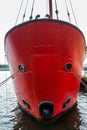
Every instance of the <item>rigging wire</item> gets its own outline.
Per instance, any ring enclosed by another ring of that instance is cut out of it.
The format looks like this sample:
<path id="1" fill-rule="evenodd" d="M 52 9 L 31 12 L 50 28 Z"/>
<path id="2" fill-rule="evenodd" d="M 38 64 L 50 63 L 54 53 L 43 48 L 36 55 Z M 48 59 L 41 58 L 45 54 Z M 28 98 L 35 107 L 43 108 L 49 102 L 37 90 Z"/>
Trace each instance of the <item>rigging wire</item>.
<path id="1" fill-rule="evenodd" d="M 68 6 L 66 0 L 65 1 L 65 2 L 67 13 L 70 23 L 71 23 L 71 20 L 69 11 Z"/>
<path id="2" fill-rule="evenodd" d="M 18 20 L 21 10 L 23 4 L 23 0 L 21 2 L 21 3 L 18 13 L 15 23 L 15 27 L 16 25 L 18 21 Z"/>
<path id="3" fill-rule="evenodd" d="M 75 23 L 78 28 L 78 26 L 76 18 L 73 7 L 71 1 L 72 0 L 69 0 L 69 1 L 72 11 L 75 22 Z"/>
<path id="4" fill-rule="evenodd" d="M 22 22 L 24 22 L 24 20 L 26 13 L 27 8 L 28 4 L 28 0 L 27 0 L 24 12 Z"/>
<path id="5" fill-rule="evenodd" d="M 58 19 L 59 19 L 58 16 L 58 12 L 57 1 L 55 0 L 55 5 L 56 11 L 55 11 L 57 18 Z"/>
<path id="6" fill-rule="evenodd" d="M 35 0 L 33 0 L 32 9 L 31 10 L 30 21 L 33 17 L 33 15 L 32 17 L 34 9 Z"/>
<path id="7" fill-rule="evenodd" d="M 47 4 L 48 6 L 48 1 L 46 1 L 46 14 L 48 14 L 48 7 Z"/>

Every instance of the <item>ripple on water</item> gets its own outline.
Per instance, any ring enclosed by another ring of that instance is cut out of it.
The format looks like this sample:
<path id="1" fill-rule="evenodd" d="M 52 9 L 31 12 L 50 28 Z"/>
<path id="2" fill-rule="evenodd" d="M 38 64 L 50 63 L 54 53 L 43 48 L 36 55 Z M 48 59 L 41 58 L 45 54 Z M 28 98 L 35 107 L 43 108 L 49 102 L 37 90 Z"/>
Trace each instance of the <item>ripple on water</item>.
<path id="1" fill-rule="evenodd" d="M 41 124 L 36 121 L 30 117 L 26 115 L 23 111 L 20 110 L 18 106 L 16 97 L 14 91 L 14 90 L 11 79 L 9 82 L 4 85 L 4 86 L 0 88 L 0 130 L 87 130 L 87 94 L 82 92 L 81 92 L 78 94 L 77 105 L 69 112 L 54 123 L 46 125 Z M 5 72 L 1 72 L 0 74 L 1 76 L 0 81 L 5 78 Z M 9 75 L 8 73 L 7 75 Z"/>

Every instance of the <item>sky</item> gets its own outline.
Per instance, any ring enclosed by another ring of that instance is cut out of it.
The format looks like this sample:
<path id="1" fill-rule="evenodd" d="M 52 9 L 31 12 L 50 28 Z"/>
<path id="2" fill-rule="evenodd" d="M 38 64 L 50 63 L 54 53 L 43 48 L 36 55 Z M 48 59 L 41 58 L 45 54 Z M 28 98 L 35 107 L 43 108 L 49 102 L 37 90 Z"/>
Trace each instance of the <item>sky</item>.
<path id="1" fill-rule="evenodd" d="M 4 50 L 4 38 L 9 29 L 15 26 L 16 19 L 17 17 L 21 2 L 21 0 L 0 0 L 0 64 L 6 63 L 5 62 L 6 60 Z M 83 33 L 85 37 L 85 38 L 87 42 L 87 0 L 71 0 L 75 15 L 78 25 L 78 26 Z M 45 16 L 46 13 L 48 13 L 48 8 L 47 6 L 48 0 L 36 0 L 35 2 L 34 15 L 35 18 L 35 15 L 39 13 L 40 14 L 41 12 L 42 17 Z M 59 15 L 59 19 L 69 21 L 67 16 L 65 2 L 64 0 L 57 0 Z M 17 25 L 18 24 L 22 21 L 23 12 L 24 12 L 27 0 L 24 0 L 19 17 Z M 28 6 L 27 8 L 25 21 L 29 19 L 31 9 L 32 1 L 33 0 L 29 0 Z M 72 13 L 69 2 L 69 0 L 66 0 L 66 1 L 68 5 L 68 7 L 70 11 L 71 20 L 73 24 L 75 24 Z M 55 15 L 54 13 L 54 17 L 56 17 Z M 53 1 L 55 4 L 54 0 Z M 54 9 L 54 6 L 53 7 Z"/>

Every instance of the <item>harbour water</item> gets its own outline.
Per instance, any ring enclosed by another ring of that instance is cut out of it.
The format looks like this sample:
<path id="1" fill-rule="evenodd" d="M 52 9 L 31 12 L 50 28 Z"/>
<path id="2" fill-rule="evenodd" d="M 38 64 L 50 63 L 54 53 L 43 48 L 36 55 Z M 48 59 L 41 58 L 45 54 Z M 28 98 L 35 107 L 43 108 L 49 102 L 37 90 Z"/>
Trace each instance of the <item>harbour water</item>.
<path id="1" fill-rule="evenodd" d="M 81 92 L 78 93 L 77 105 L 69 112 L 63 116 L 54 123 L 44 125 L 39 123 L 30 117 L 28 116 L 18 107 L 16 95 L 15 94 L 13 85 L 11 80 L 10 79 L 7 83 L 2 86 L 0 86 L 0 130 L 87 130 L 87 93 Z M 0 71 L 0 82 L 7 78 L 10 74 L 10 72 Z"/>

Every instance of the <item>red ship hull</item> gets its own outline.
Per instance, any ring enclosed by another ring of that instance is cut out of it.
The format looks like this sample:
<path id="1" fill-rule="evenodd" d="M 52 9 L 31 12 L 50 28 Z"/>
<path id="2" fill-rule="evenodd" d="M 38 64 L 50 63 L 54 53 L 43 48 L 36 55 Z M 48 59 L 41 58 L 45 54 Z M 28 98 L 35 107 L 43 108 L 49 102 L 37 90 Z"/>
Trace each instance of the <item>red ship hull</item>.
<path id="1" fill-rule="evenodd" d="M 7 57 L 10 67 L 12 73 L 14 73 L 19 69 L 20 71 L 14 76 L 13 81 L 15 89 L 19 104 L 23 107 L 22 108 L 32 115 L 39 119 L 52 118 L 66 111 L 72 107 L 76 102 L 79 89 L 80 85 L 80 80 L 78 80 L 77 75 L 80 79 L 81 77 L 82 65 L 84 60 L 85 52 L 85 40 L 83 35 L 79 29 L 72 25 L 62 21 L 41 19 L 43 20 L 30 21 L 15 27 L 8 32 L 5 38 L 5 49 Z"/>

